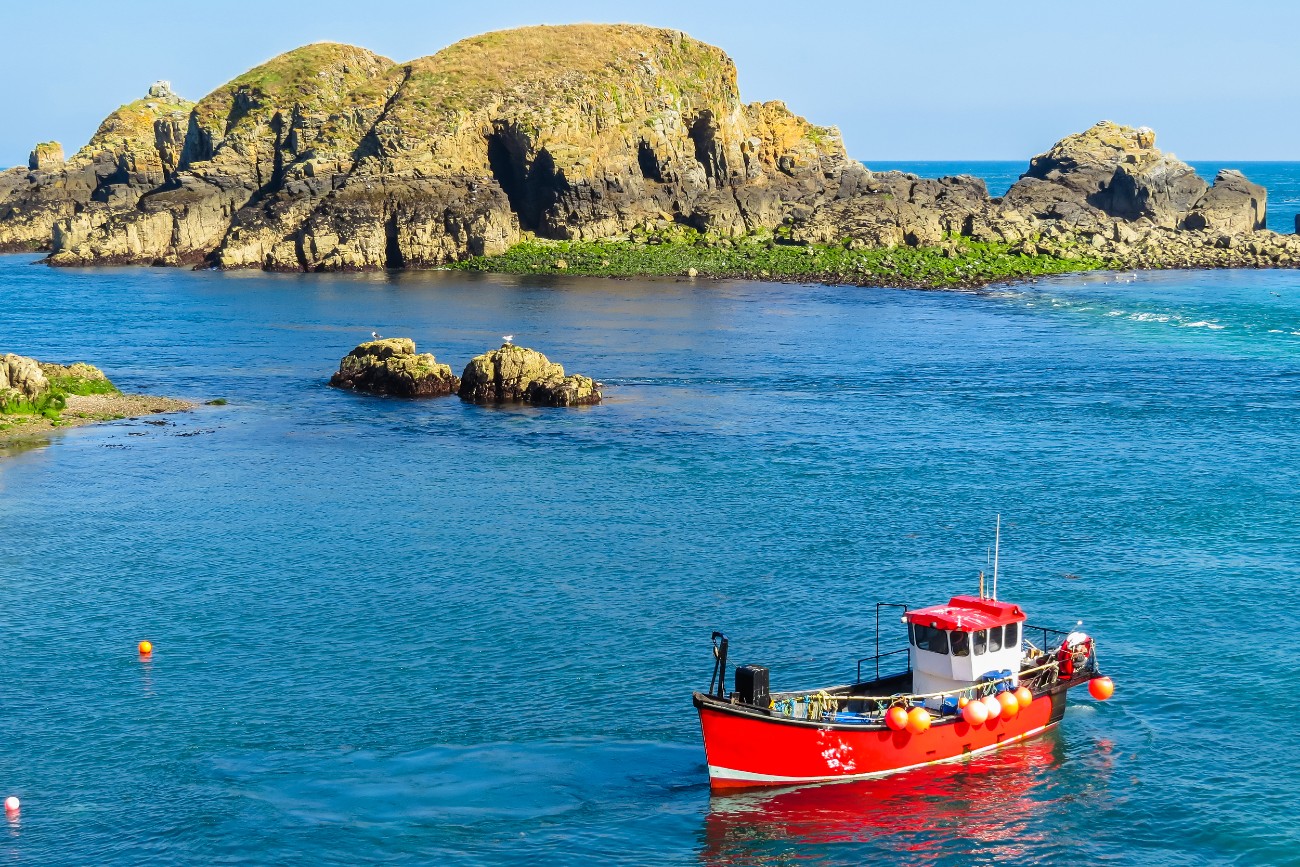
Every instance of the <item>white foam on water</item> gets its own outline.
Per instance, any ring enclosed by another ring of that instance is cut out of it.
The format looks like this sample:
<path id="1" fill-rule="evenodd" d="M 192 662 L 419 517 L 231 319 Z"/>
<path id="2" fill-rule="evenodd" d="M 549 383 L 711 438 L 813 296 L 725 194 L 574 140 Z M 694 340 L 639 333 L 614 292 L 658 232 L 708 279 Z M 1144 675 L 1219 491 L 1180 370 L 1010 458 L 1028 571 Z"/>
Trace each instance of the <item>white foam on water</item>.
<path id="1" fill-rule="evenodd" d="M 1145 322 L 1168 322 L 1172 318 L 1169 314 L 1147 313 L 1134 313 L 1129 316 L 1130 320 Z"/>
<path id="2" fill-rule="evenodd" d="M 1182 323 L 1182 327 L 1201 327 L 1213 330 L 1223 330 L 1226 326 L 1202 320 L 1200 321 L 1186 323 Z"/>
<path id="3" fill-rule="evenodd" d="M 1124 315 L 1125 311 L 1121 310 L 1111 310 L 1105 315 L 1110 316 L 1120 316 Z"/>

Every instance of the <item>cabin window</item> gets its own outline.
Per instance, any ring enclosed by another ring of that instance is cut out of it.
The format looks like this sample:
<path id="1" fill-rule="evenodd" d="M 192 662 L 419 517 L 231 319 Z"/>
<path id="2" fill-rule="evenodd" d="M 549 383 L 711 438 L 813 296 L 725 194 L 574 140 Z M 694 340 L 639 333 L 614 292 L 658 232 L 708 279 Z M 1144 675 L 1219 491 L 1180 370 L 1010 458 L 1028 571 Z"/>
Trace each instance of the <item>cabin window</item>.
<path id="1" fill-rule="evenodd" d="M 996 626 L 989 629 L 988 649 L 991 652 L 999 651 L 1002 647 L 1002 636 L 1003 632 L 1002 627 Z"/>
<path id="2" fill-rule="evenodd" d="M 987 646 L 987 631 L 981 630 L 974 633 L 974 655 L 982 655 L 986 652 Z"/>
<path id="3" fill-rule="evenodd" d="M 1014 623 L 1004 626 L 1004 639 L 1003 643 L 1006 648 L 1019 647 L 1019 623 Z"/>
<path id="4" fill-rule="evenodd" d="M 948 636 L 946 631 L 933 627 L 915 623 L 910 625 L 913 645 L 919 649 L 947 655 L 948 651 Z"/>
<path id="5" fill-rule="evenodd" d="M 953 631 L 950 636 L 950 640 L 951 652 L 954 657 L 965 657 L 969 655 L 969 634 L 961 631 Z"/>

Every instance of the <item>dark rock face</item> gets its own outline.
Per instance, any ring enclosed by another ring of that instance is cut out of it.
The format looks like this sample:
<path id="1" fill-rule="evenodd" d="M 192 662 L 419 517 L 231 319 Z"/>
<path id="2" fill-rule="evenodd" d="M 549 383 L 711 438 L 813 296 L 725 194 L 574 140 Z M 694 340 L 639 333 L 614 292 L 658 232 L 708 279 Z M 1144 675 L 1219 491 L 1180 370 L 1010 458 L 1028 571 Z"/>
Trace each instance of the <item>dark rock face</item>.
<path id="1" fill-rule="evenodd" d="M 374 394 L 407 397 L 428 397 L 454 394 L 460 387 L 460 380 L 453 375 L 448 365 L 438 363 L 432 354 L 416 354 L 414 341 L 407 338 L 389 338 L 362 343 L 341 360 L 339 369 L 330 380 L 331 386 Z"/>
<path id="2" fill-rule="evenodd" d="M 459 393 L 463 400 L 478 403 L 522 402 L 547 406 L 574 406 L 598 404 L 602 398 L 600 384 L 579 374 L 565 375 L 562 365 L 549 361 L 541 352 L 505 343 L 500 349 L 477 356 L 469 362 L 462 375 Z"/>

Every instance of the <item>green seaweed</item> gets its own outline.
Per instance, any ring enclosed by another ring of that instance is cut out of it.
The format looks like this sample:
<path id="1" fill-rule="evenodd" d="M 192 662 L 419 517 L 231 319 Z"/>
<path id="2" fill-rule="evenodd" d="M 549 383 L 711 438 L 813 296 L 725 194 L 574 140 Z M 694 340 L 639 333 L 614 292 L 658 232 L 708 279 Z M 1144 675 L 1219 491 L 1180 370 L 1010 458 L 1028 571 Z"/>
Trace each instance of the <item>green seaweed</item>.
<path id="1" fill-rule="evenodd" d="M 58 420 L 61 412 L 66 408 L 66 394 L 54 387 L 34 397 L 29 397 L 12 391 L 5 394 L 0 394 L 0 415 L 38 415 L 51 420 Z"/>
<path id="2" fill-rule="evenodd" d="M 947 288 L 971 286 L 1107 267 L 1109 263 L 1084 251 L 1063 249 L 1056 253 L 1027 255 L 1016 251 L 1008 244 L 975 241 L 962 237 L 948 238 L 943 246 L 858 249 L 847 243 L 831 245 L 801 245 L 783 242 L 782 233 L 759 232 L 735 239 L 704 235 L 684 226 L 671 226 L 656 232 L 635 232 L 623 240 L 587 241 L 526 240 L 499 255 L 474 257 L 449 266 L 460 270 L 523 274 L 556 273 L 617 277 L 654 276 L 688 276 L 692 269 L 701 277 L 766 278 L 819 282 Z"/>

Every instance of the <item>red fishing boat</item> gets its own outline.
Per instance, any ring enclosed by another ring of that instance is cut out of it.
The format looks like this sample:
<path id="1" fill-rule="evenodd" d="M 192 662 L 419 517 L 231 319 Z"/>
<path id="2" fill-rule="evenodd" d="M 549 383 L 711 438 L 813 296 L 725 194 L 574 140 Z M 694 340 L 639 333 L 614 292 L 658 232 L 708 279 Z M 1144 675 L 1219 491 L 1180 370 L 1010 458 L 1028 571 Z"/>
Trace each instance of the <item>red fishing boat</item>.
<path id="1" fill-rule="evenodd" d="M 1057 724 L 1065 715 L 1068 689 L 1087 683 L 1094 698 L 1108 699 L 1114 686 L 1098 669 L 1095 641 L 1082 632 L 1029 626 L 1021 606 L 996 600 L 996 576 L 992 595 L 984 595 L 982 574 L 980 595 L 955 595 L 945 604 L 916 609 L 892 603 L 876 604 L 876 654 L 859 660 L 855 682 L 817 689 L 770 693 L 768 668 L 745 664 L 734 669 L 734 691 L 726 691 L 728 640 L 722 633 L 713 633 L 715 665 L 708 693 L 695 692 L 711 785 L 716 789 L 796 784 L 869 778 L 971 756 L 1034 736 Z M 901 608 L 909 646 L 880 653 L 880 615 Z"/>

